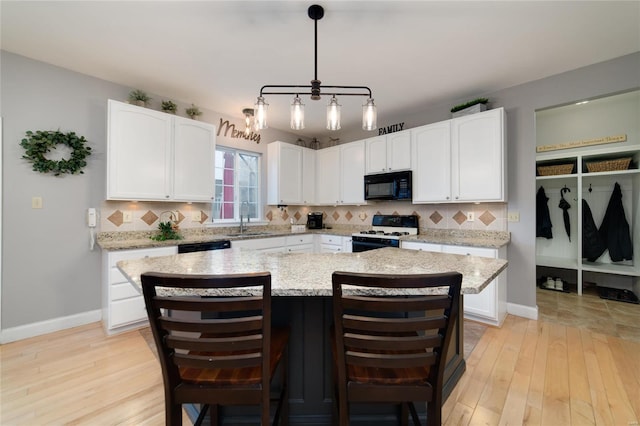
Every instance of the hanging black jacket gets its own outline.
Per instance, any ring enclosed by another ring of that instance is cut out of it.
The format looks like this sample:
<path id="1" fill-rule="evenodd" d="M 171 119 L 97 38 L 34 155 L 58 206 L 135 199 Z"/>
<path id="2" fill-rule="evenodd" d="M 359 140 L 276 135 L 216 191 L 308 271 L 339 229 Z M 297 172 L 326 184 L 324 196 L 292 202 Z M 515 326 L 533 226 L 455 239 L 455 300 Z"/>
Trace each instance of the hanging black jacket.
<path id="1" fill-rule="evenodd" d="M 608 248 L 611 260 L 615 262 L 626 260 L 632 260 L 633 254 L 633 247 L 630 235 L 630 230 L 629 225 L 626 219 L 622 201 L 622 194 L 620 185 L 616 182 L 606 211 L 601 225 L 599 229 L 600 236 Z"/>
<path id="2" fill-rule="evenodd" d="M 582 198 L 582 215 L 583 219 L 582 224 L 583 229 L 582 234 L 582 257 L 591 262 L 595 262 L 604 252 L 606 250 L 606 246 L 601 238 L 595 223 L 589 206 L 586 200 Z"/>
<path id="3" fill-rule="evenodd" d="M 549 210 L 547 205 L 549 199 L 546 195 L 543 187 L 541 186 L 538 191 L 536 197 L 536 237 L 543 237 L 548 239 L 552 239 L 552 227 Z"/>

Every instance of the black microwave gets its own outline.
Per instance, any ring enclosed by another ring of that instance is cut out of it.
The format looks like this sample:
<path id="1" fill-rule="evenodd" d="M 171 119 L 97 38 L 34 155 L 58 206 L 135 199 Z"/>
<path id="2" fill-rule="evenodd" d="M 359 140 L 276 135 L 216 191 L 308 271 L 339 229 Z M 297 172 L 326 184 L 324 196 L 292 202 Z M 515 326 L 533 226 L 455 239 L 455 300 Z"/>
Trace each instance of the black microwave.
<path id="1" fill-rule="evenodd" d="M 412 200 L 412 171 L 400 171 L 398 172 L 369 175 L 364 176 L 364 196 L 365 200 Z"/>

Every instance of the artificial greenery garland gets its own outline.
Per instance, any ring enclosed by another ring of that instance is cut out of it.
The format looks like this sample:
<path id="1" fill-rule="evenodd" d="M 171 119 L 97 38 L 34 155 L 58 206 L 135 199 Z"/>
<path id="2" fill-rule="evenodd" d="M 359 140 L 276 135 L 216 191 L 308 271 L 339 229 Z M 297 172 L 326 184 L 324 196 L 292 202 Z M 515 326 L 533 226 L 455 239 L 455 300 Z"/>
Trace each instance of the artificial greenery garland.
<path id="1" fill-rule="evenodd" d="M 74 174 L 78 173 L 83 174 L 82 168 L 87 165 L 85 158 L 91 154 L 91 148 L 84 145 L 88 141 L 82 136 L 77 136 L 74 132 L 64 133 L 57 131 L 26 131 L 26 138 L 22 139 L 20 144 L 26 151 L 22 158 L 29 160 L 33 163 L 32 170 L 44 173 L 53 172 L 57 176 L 63 173 Z M 72 151 L 70 159 L 62 159 L 58 161 L 48 159 L 44 156 L 59 144 L 67 145 Z"/>
<path id="2" fill-rule="evenodd" d="M 488 103 L 488 99 L 486 98 L 478 98 L 471 101 L 453 107 L 450 111 L 452 113 L 462 110 L 475 105 L 478 104 L 484 104 Z"/>

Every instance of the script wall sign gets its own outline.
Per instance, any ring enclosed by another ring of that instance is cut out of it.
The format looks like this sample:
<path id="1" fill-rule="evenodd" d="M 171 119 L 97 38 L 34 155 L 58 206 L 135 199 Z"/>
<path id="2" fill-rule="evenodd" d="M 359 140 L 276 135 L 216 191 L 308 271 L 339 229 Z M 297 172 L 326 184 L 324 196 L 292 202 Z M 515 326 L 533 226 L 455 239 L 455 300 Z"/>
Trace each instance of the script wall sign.
<path id="1" fill-rule="evenodd" d="M 616 135 L 590 139 L 585 139 L 581 140 L 549 145 L 544 145 L 536 147 L 536 152 L 543 152 L 575 148 L 594 145 L 614 143 L 627 141 L 627 134 L 619 134 L 621 135 Z"/>

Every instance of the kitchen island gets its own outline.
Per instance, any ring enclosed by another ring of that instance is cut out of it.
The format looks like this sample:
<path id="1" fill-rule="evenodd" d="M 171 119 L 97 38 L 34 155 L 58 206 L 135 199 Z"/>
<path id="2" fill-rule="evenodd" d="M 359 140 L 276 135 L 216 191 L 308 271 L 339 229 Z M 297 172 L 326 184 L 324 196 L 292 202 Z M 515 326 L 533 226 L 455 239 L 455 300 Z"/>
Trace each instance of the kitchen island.
<path id="1" fill-rule="evenodd" d="M 479 292 L 506 268 L 507 260 L 481 257 L 387 248 L 358 253 L 262 253 L 251 249 L 234 249 L 180 254 L 176 255 L 118 262 L 117 266 L 140 292 L 140 275 L 147 271 L 188 274 L 226 274 L 268 271 L 272 274 L 273 314 L 275 323 L 289 323 L 292 329 L 290 345 L 290 404 L 291 422 L 295 424 L 331 424 L 331 361 L 329 335 L 328 331 L 332 321 L 331 296 L 331 276 L 334 271 L 361 272 L 388 274 L 434 273 L 457 271 L 463 274 L 462 294 L 474 294 Z M 457 320 L 451 345 L 448 350 L 444 394 L 449 394 L 464 371 L 462 320 Z M 388 421 L 394 412 L 383 406 L 367 406 L 353 412 L 354 423 L 371 423 L 371 414 L 388 414 Z M 234 295 L 230 289 L 201 291 L 201 295 Z M 237 414 L 230 410 L 232 416 Z"/>

